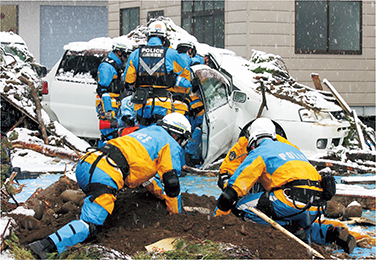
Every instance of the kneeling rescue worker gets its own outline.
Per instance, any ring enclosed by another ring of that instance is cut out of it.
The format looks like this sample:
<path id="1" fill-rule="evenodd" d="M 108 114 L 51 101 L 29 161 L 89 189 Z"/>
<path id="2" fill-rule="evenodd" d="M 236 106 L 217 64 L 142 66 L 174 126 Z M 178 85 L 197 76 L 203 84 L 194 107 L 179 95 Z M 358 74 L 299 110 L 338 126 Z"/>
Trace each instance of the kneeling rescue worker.
<path id="1" fill-rule="evenodd" d="M 117 192 L 125 185 L 130 188 L 134 188 L 148 181 L 154 176 L 159 178 L 163 184 L 166 196 L 164 196 L 170 214 L 181 212 L 181 204 L 177 198 L 180 194 L 180 185 L 178 176 L 184 163 L 184 154 L 183 147 L 189 139 L 191 128 L 188 120 L 182 115 L 178 113 L 172 113 L 167 115 L 155 125 L 139 130 L 127 135 L 110 140 L 107 144 L 96 150 L 88 153 L 81 158 L 76 170 L 77 182 L 86 195 L 79 220 L 72 221 L 61 228 L 56 232 L 44 239 L 36 241 L 28 245 L 35 256 L 44 259 L 48 257 L 48 253 L 56 252 L 60 254 L 70 247 L 96 235 L 97 226 L 103 224 L 108 214 L 112 214 Z"/>
<path id="2" fill-rule="evenodd" d="M 218 199 L 215 211 L 215 216 L 226 215 L 231 212 L 246 221 L 251 221 L 257 223 L 268 224 L 264 220 L 250 210 L 250 206 L 256 208 L 299 237 L 303 240 L 320 244 L 334 243 L 343 248 L 346 253 L 351 253 L 356 245 L 356 241 L 346 228 L 335 227 L 331 224 L 323 224 L 320 220 L 321 210 L 335 193 L 335 179 L 330 175 L 320 175 L 310 163 L 303 153 L 291 145 L 277 141 L 275 127 L 272 121 L 266 118 L 258 118 L 252 124 L 249 132 L 248 155 L 229 179 L 223 183 L 223 191 Z M 261 184 L 265 191 L 254 193 L 248 193 L 257 181 Z M 318 222 L 314 221 L 318 218 Z"/>

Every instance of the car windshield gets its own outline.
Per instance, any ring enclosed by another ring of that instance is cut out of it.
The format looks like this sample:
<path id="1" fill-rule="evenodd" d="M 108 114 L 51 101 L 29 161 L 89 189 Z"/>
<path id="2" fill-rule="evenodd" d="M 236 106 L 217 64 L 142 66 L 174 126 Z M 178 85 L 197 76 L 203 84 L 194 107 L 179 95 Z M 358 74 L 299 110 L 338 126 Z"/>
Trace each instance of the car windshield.
<path id="1" fill-rule="evenodd" d="M 28 57 L 28 55 L 26 53 L 27 46 L 22 43 L 13 43 L 1 42 L 1 44 L 4 48 L 5 52 L 9 53 L 18 57 L 23 61 L 25 61 Z"/>
<path id="2" fill-rule="evenodd" d="M 225 105 L 228 101 L 228 90 L 225 78 L 217 72 L 211 69 L 203 69 L 196 71 L 196 73 L 200 79 L 202 85 L 205 98 L 208 111 L 212 111 L 221 106 Z"/>
<path id="3" fill-rule="evenodd" d="M 57 71 L 56 76 L 59 80 L 76 81 L 85 81 L 89 83 L 96 83 L 97 71 L 99 65 L 107 54 L 108 53 L 104 51 L 90 52 L 77 52 L 67 51 L 64 56 L 61 62 Z"/>

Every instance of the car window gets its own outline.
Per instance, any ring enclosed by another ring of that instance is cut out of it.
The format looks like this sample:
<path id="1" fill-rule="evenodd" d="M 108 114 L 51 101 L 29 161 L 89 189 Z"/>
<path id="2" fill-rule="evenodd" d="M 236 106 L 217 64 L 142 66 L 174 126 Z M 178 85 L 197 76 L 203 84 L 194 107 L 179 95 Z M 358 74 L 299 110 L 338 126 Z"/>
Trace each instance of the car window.
<path id="1" fill-rule="evenodd" d="M 224 105 L 228 102 L 228 98 L 229 94 L 228 91 L 228 87 L 226 83 L 226 79 L 222 75 L 215 71 L 211 69 L 204 69 L 196 71 L 196 73 L 200 79 L 202 85 L 205 98 L 208 111 L 212 111 Z"/>
<path id="2" fill-rule="evenodd" d="M 1 42 L 1 44 L 4 48 L 5 52 L 10 53 L 10 54 L 18 56 L 22 61 L 25 61 L 28 57 L 26 54 L 24 49 L 27 47 L 22 43 L 14 44 Z"/>
<path id="3" fill-rule="evenodd" d="M 80 81 L 84 80 L 92 83 L 96 81 L 98 67 L 101 62 L 106 55 L 106 53 L 79 53 L 67 51 L 62 59 L 56 74 L 56 77 L 61 80 L 74 81 Z"/>

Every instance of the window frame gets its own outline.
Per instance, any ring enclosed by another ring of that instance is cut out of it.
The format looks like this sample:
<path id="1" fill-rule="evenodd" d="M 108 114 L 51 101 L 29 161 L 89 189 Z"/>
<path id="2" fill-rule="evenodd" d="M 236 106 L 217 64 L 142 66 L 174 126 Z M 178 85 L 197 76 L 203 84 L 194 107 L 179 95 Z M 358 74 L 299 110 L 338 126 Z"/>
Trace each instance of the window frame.
<path id="1" fill-rule="evenodd" d="M 213 9 L 209 10 L 205 10 L 205 3 L 210 1 L 199 1 L 185 0 L 181 0 L 181 22 L 183 29 L 187 30 L 191 35 L 195 31 L 196 23 L 194 20 L 198 18 L 212 18 L 213 32 L 210 36 L 214 47 L 218 47 L 223 48 L 225 47 L 225 36 L 224 38 L 225 30 L 225 1 L 223 0 L 223 8 L 214 8 L 214 3 L 217 1 L 211 1 L 213 4 Z M 216 26 L 214 20 L 217 17 L 223 17 L 223 41 L 218 44 L 218 40 L 214 33 L 214 29 Z M 191 2 L 190 9 L 189 11 L 183 11 L 183 2 Z M 190 29 L 189 31 L 183 27 L 184 25 L 184 19 L 190 19 Z M 196 5 L 200 3 L 204 4 L 203 5 L 203 10 L 198 11 L 194 9 Z M 203 32 L 203 40 L 210 35 L 205 35 L 205 26 Z M 198 39 L 200 37 L 194 36 Z"/>
<path id="2" fill-rule="evenodd" d="M 331 50 L 330 47 L 330 2 L 342 2 L 337 0 L 322 0 L 326 1 L 327 9 L 326 18 L 327 16 L 326 32 L 327 30 L 326 45 L 326 50 L 321 49 L 319 50 L 314 49 L 314 50 L 305 49 L 297 48 L 297 41 L 298 43 L 297 34 L 297 2 L 304 2 L 304 0 L 295 0 L 295 34 L 294 32 L 295 40 L 295 44 L 294 48 L 295 50 L 295 54 L 329 54 L 352 55 L 362 55 L 362 50 L 363 26 L 362 21 L 363 23 L 363 1 L 361 0 L 347 1 L 350 2 L 359 2 L 359 25 L 360 29 L 359 34 L 359 50 Z"/>
<path id="3" fill-rule="evenodd" d="M 151 11 L 148 11 L 147 14 L 147 20 L 149 23 L 150 19 L 154 18 L 158 18 L 160 16 L 164 16 L 164 10 L 155 10 Z M 163 13 L 162 14 L 157 16 L 155 15 L 159 13 Z"/>
<path id="4" fill-rule="evenodd" d="M 122 13 L 125 10 L 129 10 L 130 12 L 133 8 L 133 10 L 137 10 L 138 16 L 137 26 L 138 25 L 140 24 L 140 7 L 132 7 L 130 8 L 121 8 L 119 11 L 119 17 L 120 15 L 119 20 L 120 22 L 119 35 L 127 35 L 131 30 L 132 32 L 132 28 L 129 32 L 125 33 L 122 32 L 123 28 L 123 22 L 124 24 Z"/>

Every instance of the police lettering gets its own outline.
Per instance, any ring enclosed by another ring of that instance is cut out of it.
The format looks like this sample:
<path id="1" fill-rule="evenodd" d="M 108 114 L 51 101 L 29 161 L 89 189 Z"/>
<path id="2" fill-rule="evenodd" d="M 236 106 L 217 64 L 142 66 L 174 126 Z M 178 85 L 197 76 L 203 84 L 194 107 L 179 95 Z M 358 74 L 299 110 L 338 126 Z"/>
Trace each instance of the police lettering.
<path id="1" fill-rule="evenodd" d="M 157 57 L 162 58 L 164 55 L 164 49 L 160 48 L 142 48 L 141 51 L 141 56 L 144 57 Z"/>
<path id="2" fill-rule="evenodd" d="M 286 161 L 287 160 L 292 160 L 296 159 L 298 160 L 302 160 L 306 161 L 307 160 L 305 156 L 301 154 L 296 154 L 292 152 L 288 152 L 284 153 L 281 153 L 277 155 L 282 159 Z"/>

